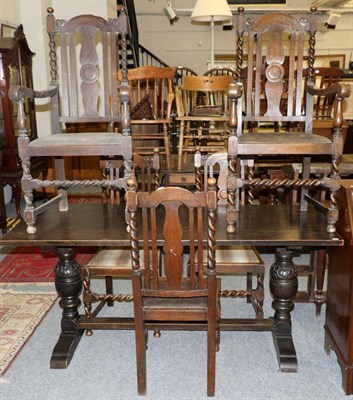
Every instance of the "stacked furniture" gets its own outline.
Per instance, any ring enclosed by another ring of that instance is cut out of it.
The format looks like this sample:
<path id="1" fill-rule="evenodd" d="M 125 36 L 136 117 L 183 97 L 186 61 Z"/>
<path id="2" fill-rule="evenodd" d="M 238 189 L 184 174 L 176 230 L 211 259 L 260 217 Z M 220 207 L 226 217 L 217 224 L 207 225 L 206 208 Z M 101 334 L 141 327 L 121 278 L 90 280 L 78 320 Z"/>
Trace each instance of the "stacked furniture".
<path id="1" fill-rule="evenodd" d="M 187 153 L 195 153 L 196 147 L 199 148 L 202 153 L 207 154 L 225 149 L 227 145 L 228 131 L 228 88 L 233 79 L 231 75 L 209 76 L 190 76 L 183 77 L 182 86 L 176 86 L 176 96 L 177 115 L 176 120 L 180 125 L 178 155 L 178 168 L 180 170 Z"/>
<path id="2" fill-rule="evenodd" d="M 165 157 L 167 167 L 170 168 L 170 152 L 169 129 L 172 122 L 171 117 L 171 110 L 174 98 L 173 81 L 175 74 L 174 68 L 170 67 L 144 66 L 139 68 L 129 69 L 127 77 L 130 88 L 130 99 L 131 127 L 134 151 L 141 155 L 153 155 L 155 148 L 159 148 L 159 154 Z M 119 71 L 117 79 L 122 80 L 122 75 Z"/>

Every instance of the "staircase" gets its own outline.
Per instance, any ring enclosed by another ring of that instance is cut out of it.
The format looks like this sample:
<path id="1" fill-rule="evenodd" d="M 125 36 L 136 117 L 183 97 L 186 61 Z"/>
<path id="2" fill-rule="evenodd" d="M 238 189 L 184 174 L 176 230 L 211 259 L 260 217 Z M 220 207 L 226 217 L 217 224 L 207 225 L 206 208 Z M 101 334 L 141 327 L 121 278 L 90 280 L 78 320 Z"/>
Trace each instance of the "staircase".
<path id="1" fill-rule="evenodd" d="M 134 0 L 117 0 L 117 6 L 122 6 L 126 9 L 128 24 L 128 58 L 127 60 L 128 64 L 128 68 L 135 68 L 140 66 L 151 65 L 167 67 L 169 65 L 155 55 L 139 43 L 139 35 L 137 23 L 136 13 L 135 11 Z"/>

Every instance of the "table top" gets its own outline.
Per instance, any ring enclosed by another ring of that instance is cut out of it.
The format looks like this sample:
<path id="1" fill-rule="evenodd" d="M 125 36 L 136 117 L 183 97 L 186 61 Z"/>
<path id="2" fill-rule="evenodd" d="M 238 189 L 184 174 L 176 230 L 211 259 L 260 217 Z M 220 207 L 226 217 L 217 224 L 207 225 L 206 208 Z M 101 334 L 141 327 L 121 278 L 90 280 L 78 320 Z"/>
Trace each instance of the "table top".
<path id="1" fill-rule="evenodd" d="M 39 216 L 36 223 L 37 233 L 29 235 L 26 231 L 26 225 L 23 221 L 15 227 L 0 239 L 0 245 L 27 246 L 119 246 L 130 245 L 129 233 L 126 231 L 125 210 L 123 205 L 87 204 L 70 204 L 68 212 L 59 212 L 57 205 L 54 205 Z M 326 221 L 323 215 L 310 206 L 308 212 L 300 212 L 299 206 L 274 206 L 262 205 L 256 206 L 246 205 L 240 207 L 235 234 L 226 233 L 226 223 L 225 208 L 220 206 L 217 212 L 216 235 L 217 244 L 222 245 L 238 244 L 264 246 L 338 246 L 343 245 L 343 241 L 338 234 L 330 234 L 326 232 Z M 184 244 L 188 239 L 188 232 L 185 232 Z M 208 224 L 204 224 L 205 231 Z"/>

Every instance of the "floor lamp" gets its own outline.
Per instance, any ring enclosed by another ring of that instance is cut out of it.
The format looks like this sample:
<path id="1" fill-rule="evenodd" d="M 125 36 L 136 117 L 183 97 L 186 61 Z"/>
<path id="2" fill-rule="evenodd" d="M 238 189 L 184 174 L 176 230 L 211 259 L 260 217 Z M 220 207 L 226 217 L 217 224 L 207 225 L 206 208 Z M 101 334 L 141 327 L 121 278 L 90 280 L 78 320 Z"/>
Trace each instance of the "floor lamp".
<path id="1" fill-rule="evenodd" d="M 197 0 L 196 4 L 192 13 L 191 18 L 192 21 L 203 22 L 210 22 L 211 28 L 211 54 L 210 65 L 212 69 L 214 66 L 214 23 L 226 21 L 232 19 L 232 13 L 228 4 L 226 0 Z"/>

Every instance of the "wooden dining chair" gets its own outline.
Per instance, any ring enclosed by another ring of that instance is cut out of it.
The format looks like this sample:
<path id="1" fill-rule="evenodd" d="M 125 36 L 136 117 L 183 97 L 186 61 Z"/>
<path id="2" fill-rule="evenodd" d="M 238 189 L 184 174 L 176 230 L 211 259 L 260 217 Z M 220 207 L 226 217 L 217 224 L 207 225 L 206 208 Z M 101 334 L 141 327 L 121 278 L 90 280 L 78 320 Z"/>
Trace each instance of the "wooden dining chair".
<path id="1" fill-rule="evenodd" d="M 133 296 L 127 295 L 115 294 L 113 288 L 113 279 L 131 279 L 132 271 L 130 246 L 124 247 L 110 247 L 106 246 L 97 250 L 88 264 L 82 267 L 83 285 L 83 300 L 86 316 L 91 317 L 97 315 L 105 304 L 109 306 L 113 306 L 114 302 L 127 301 L 131 301 Z M 137 185 L 136 189 L 142 192 L 151 192 L 159 187 L 159 156 L 158 149 L 155 149 L 155 153 L 152 158 L 148 159 L 138 154 L 133 154 L 132 169 L 135 181 Z M 124 169 L 122 160 L 107 159 L 101 161 L 102 167 L 102 174 L 105 179 L 109 179 L 113 181 L 122 175 Z M 124 197 L 124 193 L 114 187 L 107 187 L 102 194 L 102 199 L 103 203 L 111 205 L 118 204 L 125 204 Z M 91 280 L 95 278 L 105 278 L 106 293 L 103 295 L 92 292 Z M 92 303 L 99 302 L 96 308 L 92 311 Z M 92 331 L 88 330 L 85 335 L 92 336 Z M 128 224 L 128 215 L 125 216 Z M 121 227 L 121 229 L 128 229 L 127 228 Z"/>
<path id="2" fill-rule="evenodd" d="M 182 66 L 178 66 L 176 67 L 175 68 L 174 85 L 175 86 L 180 86 L 183 84 L 183 80 L 185 76 L 197 76 L 197 73 L 193 70 L 191 68 Z"/>
<path id="3" fill-rule="evenodd" d="M 220 76 L 229 75 L 233 77 L 235 80 L 236 76 L 236 70 L 230 67 L 216 67 L 208 70 L 202 75 L 207 76 Z"/>
<path id="4" fill-rule="evenodd" d="M 218 328 L 218 321 L 220 317 L 220 308 L 218 295 L 220 288 L 216 275 L 215 254 L 215 220 L 216 200 L 215 179 L 211 178 L 207 192 L 193 193 L 181 187 L 163 187 L 151 193 L 144 193 L 135 191 L 135 183 L 133 179 L 129 180 L 126 198 L 129 215 L 131 246 L 133 295 L 135 327 L 138 394 L 145 395 L 147 390 L 146 363 L 146 346 L 147 342 L 146 327 L 147 322 L 163 321 L 167 323 L 192 323 L 201 321 L 207 324 L 207 394 L 212 397 L 215 393 L 215 357 L 219 339 Z M 203 265 L 203 247 L 207 245 L 207 266 L 206 273 L 196 273 L 195 264 L 196 253 L 199 265 Z M 189 274 L 185 273 L 183 255 L 186 250 L 190 250 L 190 263 Z M 162 257 L 158 257 L 158 249 L 161 245 Z M 208 212 L 206 219 L 204 210 Z"/>
<path id="5" fill-rule="evenodd" d="M 228 226 L 227 230 L 230 234 L 235 231 L 237 186 L 249 185 L 253 187 L 268 186 L 275 187 L 301 185 L 301 211 L 306 212 L 309 202 L 327 215 L 327 231 L 333 233 L 338 215 L 338 207 L 336 193 L 340 185 L 339 166 L 343 148 L 342 123 L 343 125 L 342 102 L 351 93 L 348 85 L 337 83 L 322 89 L 315 87 L 314 77 L 315 45 L 315 36 L 317 28 L 317 9 L 313 6 L 310 14 L 303 17 L 281 13 L 270 13 L 255 19 L 250 19 L 245 16 L 243 7 L 239 7 L 237 22 L 237 82 L 231 86 L 229 94 L 231 104 L 230 109 L 228 149 L 229 170 L 228 181 L 228 211 L 227 216 Z M 241 179 L 237 174 L 237 164 L 239 159 L 253 159 L 259 155 L 268 156 L 289 156 L 300 157 L 303 163 L 303 179 L 292 182 L 280 179 Z M 335 97 L 332 138 L 328 138 L 313 134 L 313 112 L 314 96 L 329 96 Z M 332 172 L 327 180 L 309 180 L 310 160 L 312 155 L 330 155 L 332 162 Z M 244 130 L 245 123 L 268 123 L 303 124 L 303 132 L 276 132 L 273 128 L 263 132 L 248 132 Z M 324 185 L 330 192 L 329 205 L 319 203 L 309 195 L 309 187 Z M 305 109 L 303 112 L 303 77 L 304 57 L 306 41 L 308 41 L 308 76 L 307 80 Z M 243 53 L 247 53 L 246 93 L 242 81 Z M 264 99 L 266 107 L 263 109 Z"/>
<path id="6" fill-rule="evenodd" d="M 170 67 L 144 66 L 137 68 L 129 69 L 127 76 L 130 88 L 130 101 L 131 131 L 133 142 L 133 152 L 143 155 L 152 155 L 155 148 L 159 147 L 159 153 L 165 157 L 167 167 L 170 168 L 170 150 L 169 129 L 172 122 L 171 115 L 171 110 L 174 98 L 173 81 L 175 74 L 174 68 Z M 118 72 L 118 80 L 123 76 Z"/>
<path id="7" fill-rule="evenodd" d="M 216 245 L 216 268 L 217 276 L 246 276 L 246 289 L 221 290 L 220 296 L 224 298 L 229 298 L 246 297 L 248 302 L 252 304 L 257 319 L 263 318 L 264 288 L 264 284 L 265 264 L 256 248 L 252 246 L 242 245 L 222 246 Z M 201 164 L 198 150 L 195 155 L 196 187 L 196 191 L 208 190 L 208 178 L 216 178 L 217 204 L 217 214 L 225 214 L 227 201 L 228 152 L 218 152 L 210 155 L 203 164 L 203 172 L 204 178 L 201 177 Z M 255 277 L 256 283 L 254 288 L 253 281 L 253 277 Z M 204 270 L 207 266 L 205 262 L 204 266 Z"/>
<path id="8" fill-rule="evenodd" d="M 18 103 L 18 121 L 19 129 L 18 148 L 23 170 L 22 186 L 25 202 L 24 219 L 28 226 L 27 231 L 33 235 L 36 231 L 35 223 L 38 215 L 58 202 L 60 211 L 68 211 L 67 189 L 73 187 L 100 187 L 113 184 L 117 187 L 126 187 L 126 178 L 131 175 L 132 142 L 130 134 L 129 93 L 126 62 L 127 54 L 126 42 L 127 30 L 127 20 L 125 11 L 122 7 L 118 18 L 106 20 L 94 15 L 80 15 L 67 20 L 55 20 L 54 11 L 50 6 L 47 17 L 47 30 L 49 38 L 51 82 L 48 90 L 38 91 L 19 86 L 11 87 L 9 93 L 10 98 Z M 109 156 L 123 156 L 125 163 L 125 173 L 123 178 L 113 182 L 94 180 L 66 180 L 65 172 L 64 156 Z M 46 98 L 49 102 L 51 117 L 51 127 L 39 133 L 38 138 L 30 142 L 26 124 L 24 105 L 27 98 Z M 34 157 L 55 157 L 55 179 L 47 180 L 34 179 L 31 175 L 30 166 Z M 107 123 L 109 130 L 101 132 L 68 133 L 63 130 L 66 123 Z M 58 188 L 58 195 L 42 205 L 36 206 L 33 202 L 33 190 L 50 186 Z M 115 76 L 119 68 L 122 78 L 119 86 Z M 113 125 L 120 123 L 120 132 L 113 132 Z M 121 100 L 120 111 L 118 107 L 118 95 Z"/>
<path id="9" fill-rule="evenodd" d="M 196 147 L 200 149 L 202 153 L 212 153 L 226 148 L 228 136 L 228 94 L 229 86 L 233 79 L 229 74 L 222 76 L 185 76 L 183 80 L 183 85 L 176 87 L 176 95 L 177 114 L 176 121 L 180 123 L 179 143 L 178 152 L 178 169 L 180 169 L 187 153 L 195 153 Z"/>

